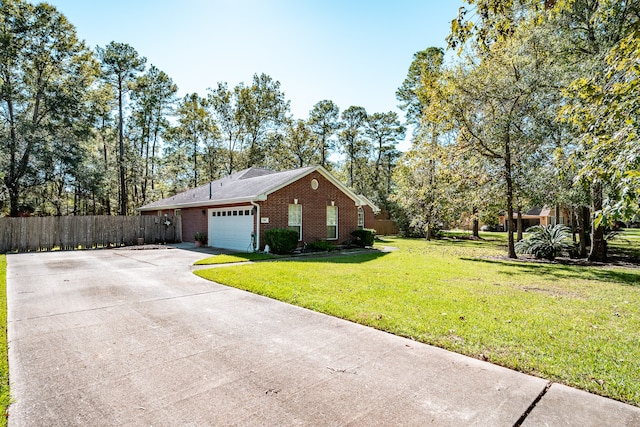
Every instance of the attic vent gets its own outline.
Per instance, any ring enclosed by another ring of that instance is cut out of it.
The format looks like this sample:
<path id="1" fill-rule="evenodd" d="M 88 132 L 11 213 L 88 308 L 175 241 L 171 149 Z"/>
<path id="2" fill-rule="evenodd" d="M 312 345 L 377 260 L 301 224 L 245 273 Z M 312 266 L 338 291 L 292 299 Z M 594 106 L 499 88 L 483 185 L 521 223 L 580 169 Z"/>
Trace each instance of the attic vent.
<path id="1" fill-rule="evenodd" d="M 311 182 L 311 187 L 313 190 L 317 190 L 319 186 L 319 184 L 317 180 L 316 179 L 312 179 Z"/>

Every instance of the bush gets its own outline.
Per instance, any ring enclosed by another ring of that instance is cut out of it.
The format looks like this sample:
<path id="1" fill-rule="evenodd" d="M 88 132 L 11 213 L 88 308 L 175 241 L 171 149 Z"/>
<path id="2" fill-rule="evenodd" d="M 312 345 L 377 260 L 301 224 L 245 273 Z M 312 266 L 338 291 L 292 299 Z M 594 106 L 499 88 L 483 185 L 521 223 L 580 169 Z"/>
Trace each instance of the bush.
<path id="1" fill-rule="evenodd" d="M 361 247 L 370 246 L 374 245 L 375 234 L 376 236 L 376 230 L 372 229 L 357 229 L 350 233 L 353 238 L 353 242 L 352 240 L 353 245 Z"/>
<path id="2" fill-rule="evenodd" d="M 330 242 L 323 240 L 318 240 L 318 241 L 306 244 L 306 249 L 312 251 L 325 251 L 329 252 L 336 249 L 335 245 Z"/>
<path id="3" fill-rule="evenodd" d="M 206 245 L 208 241 L 208 234 L 203 232 L 196 232 L 194 235 L 194 241 L 197 241 L 203 244 L 204 245 Z"/>
<path id="4" fill-rule="evenodd" d="M 571 230 L 563 225 L 559 224 L 554 226 L 533 226 L 525 231 L 532 234 L 526 239 L 520 241 L 515 244 L 515 248 L 516 252 L 524 254 L 532 254 L 537 258 L 553 260 L 565 250 L 571 249 L 573 243 L 569 240 L 571 237 Z"/>
<path id="5" fill-rule="evenodd" d="M 298 242 L 299 234 L 296 230 L 275 228 L 266 230 L 264 236 L 265 242 L 270 248 L 270 252 L 277 254 L 290 254 L 296 249 Z"/>

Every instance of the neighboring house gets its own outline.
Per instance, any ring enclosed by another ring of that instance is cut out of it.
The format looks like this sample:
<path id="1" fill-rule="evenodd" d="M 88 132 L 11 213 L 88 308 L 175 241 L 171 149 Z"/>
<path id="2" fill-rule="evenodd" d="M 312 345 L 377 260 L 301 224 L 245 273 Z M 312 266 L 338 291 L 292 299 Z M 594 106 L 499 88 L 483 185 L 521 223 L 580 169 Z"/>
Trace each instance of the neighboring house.
<path id="1" fill-rule="evenodd" d="M 273 228 L 290 228 L 299 231 L 299 243 L 326 240 L 339 244 L 351 238 L 351 232 L 359 228 L 374 228 L 374 214 L 380 210 L 365 197 L 357 195 L 319 165 L 281 172 L 255 168 L 250 168 L 165 199 L 153 202 L 137 209 L 144 215 L 181 216 L 183 241 L 192 241 L 196 232 L 207 232 L 209 246 L 250 252 L 264 249 L 264 231 Z"/>
<path id="2" fill-rule="evenodd" d="M 563 224 L 569 226 L 570 224 L 570 213 L 564 209 L 559 209 L 559 216 L 557 219 L 555 210 L 546 206 L 542 208 L 535 207 L 526 212 L 522 213 L 523 231 L 530 227 L 537 225 L 550 225 Z M 499 217 L 499 223 L 504 231 L 508 231 L 507 215 L 505 214 Z M 514 221 L 517 221 L 517 216 L 518 214 L 515 210 L 513 214 Z"/>

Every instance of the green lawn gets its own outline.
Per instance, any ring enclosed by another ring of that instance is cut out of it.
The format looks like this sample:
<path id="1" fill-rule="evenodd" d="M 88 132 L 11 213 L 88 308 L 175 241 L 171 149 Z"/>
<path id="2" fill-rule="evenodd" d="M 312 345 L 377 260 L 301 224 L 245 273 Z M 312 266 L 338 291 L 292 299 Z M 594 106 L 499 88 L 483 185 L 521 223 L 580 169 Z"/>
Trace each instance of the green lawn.
<path id="1" fill-rule="evenodd" d="M 636 262 L 640 262 L 640 229 L 626 229 L 609 242 L 609 248 L 612 253 L 626 256 L 632 259 Z"/>
<path id="2" fill-rule="evenodd" d="M 542 263 L 508 261 L 495 257 L 505 254 L 505 233 L 483 233 L 484 241 L 456 240 L 433 241 L 389 238 L 377 244 L 398 247 L 400 251 L 314 259 L 283 260 L 196 271 L 198 275 L 208 279 L 374 327 L 379 329 L 458 352 L 636 405 L 640 403 L 640 270 L 635 268 L 589 267 Z"/>
<path id="3" fill-rule="evenodd" d="M 7 309 L 6 286 L 6 255 L 0 254 L 0 410 L 4 416 L 0 416 L 0 426 L 7 426 L 7 412 L 10 401 L 9 380 L 8 353 L 7 330 Z"/>
<path id="4" fill-rule="evenodd" d="M 265 260 L 277 258 L 277 256 L 271 254 L 261 253 L 240 253 L 238 254 L 225 254 L 215 255 L 198 261 L 193 264 L 196 265 L 210 265 L 223 264 Z"/>

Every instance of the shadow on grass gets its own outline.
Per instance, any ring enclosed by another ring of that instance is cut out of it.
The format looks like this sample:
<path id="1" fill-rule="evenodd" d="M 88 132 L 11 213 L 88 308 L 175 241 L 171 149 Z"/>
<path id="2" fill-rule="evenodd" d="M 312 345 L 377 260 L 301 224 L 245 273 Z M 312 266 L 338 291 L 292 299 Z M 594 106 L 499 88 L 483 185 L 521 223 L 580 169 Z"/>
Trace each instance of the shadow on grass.
<path id="1" fill-rule="evenodd" d="M 371 251 L 371 252 L 355 254 L 343 254 L 339 255 L 329 254 L 321 256 L 305 257 L 295 257 L 279 260 L 285 262 L 317 263 L 318 264 L 359 264 L 373 261 L 389 254 L 387 252 L 375 251 Z"/>
<path id="2" fill-rule="evenodd" d="M 438 246 L 470 247 L 474 248 L 492 246 L 498 249 L 501 249 L 505 247 L 505 243 L 501 240 L 481 237 L 481 239 L 479 240 L 460 238 L 461 239 L 451 238 L 446 238 L 442 239 L 432 240 L 431 243 Z"/>
<path id="3" fill-rule="evenodd" d="M 460 258 L 466 261 L 489 264 L 507 267 L 509 269 L 500 271 L 504 274 L 511 275 L 525 274 L 548 275 L 560 278 L 571 278 L 593 280 L 631 286 L 635 286 L 640 287 L 640 271 L 635 272 L 625 271 L 618 269 L 614 270 L 595 266 L 571 266 L 558 264 L 528 263 L 521 262 L 471 258 Z"/>

